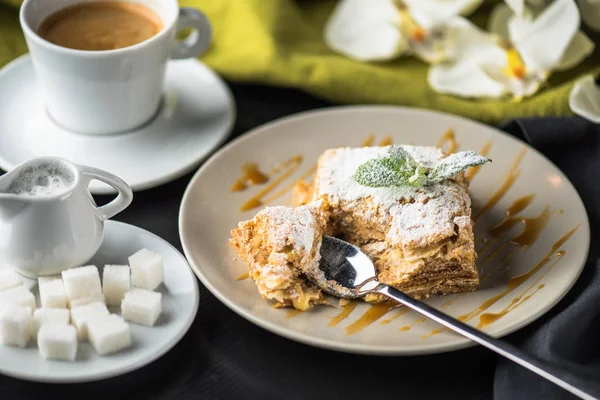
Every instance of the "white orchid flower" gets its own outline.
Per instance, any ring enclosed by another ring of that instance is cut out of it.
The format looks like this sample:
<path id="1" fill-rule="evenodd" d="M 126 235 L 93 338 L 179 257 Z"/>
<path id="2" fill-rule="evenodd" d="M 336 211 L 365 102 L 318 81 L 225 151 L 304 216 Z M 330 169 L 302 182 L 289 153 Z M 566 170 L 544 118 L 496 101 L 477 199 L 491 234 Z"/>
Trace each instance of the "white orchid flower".
<path id="1" fill-rule="evenodd" d="M 413 54 L 426 61 L 433 63 L 442 61 L 452 57 L 454 41 L 453 32 L 447 28 L 447 22 L 460 15 L 466 15 L 478 7 L 483 0 L 340 0 L 325 26 L 324 39 L 328 46 L 335 51 L 358 61 L 380 61 L 393 59 L 405 54 Z"/>
<path id="2" fill-rule="evenodd" d="M 535 0 L 538 3 L 532 3 L 533 0 L 527 0 L 526 6 L 524 0 L 505 0 L 507 4 L 499 4 L 493 9 L 489 19 L 488 28 L 490 32 L 498 35 L 507 41 L 512 42 L 525 35 L 534 28 L 532 25 L 535 20 L 531 15 L 540 14 L 540 10 L 544 8 L 547 0 Z M 560 63 L 554 68 L 557 70 L 566 70 L 575 66 L 592 53 L 595 47 L 594 42 L 584 33 L 579 30 L 572 39 L 564 53 Z M 533 12 L 526 11 L 528 6 L 532 7 Z"/>
<path id="3" fill-rule="evenodd" d="M 431 87 L 438 92 L 452 94 L 464 97 L 493 97 L 510 96 L 518 100 L 536 92 L 553 71 L 567 65 L 571 65 L 589 53 L 589 48 L 584 45 L 583 56 L 580 47 L 570 48 L 571 43 L 579 31 L 580 15 L 574 0 L 557 0 L 532 21 L 516 18 L 511 19 L 506 29 L 509 40 L 503 40 L 496 35 L 482 31 L 466 20 L 461 21 L 460 37 L 456 42 L 461 45 L 456 50 L 456 61 L 433 66 L 430 70 L 428 80 Z"/>

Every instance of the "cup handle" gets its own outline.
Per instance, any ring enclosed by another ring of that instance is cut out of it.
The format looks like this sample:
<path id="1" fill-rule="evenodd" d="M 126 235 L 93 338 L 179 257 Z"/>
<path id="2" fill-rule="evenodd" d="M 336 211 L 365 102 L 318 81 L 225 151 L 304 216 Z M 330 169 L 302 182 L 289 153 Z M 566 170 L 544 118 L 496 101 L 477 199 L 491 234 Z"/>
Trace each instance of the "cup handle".
<path id="1" fill-rule="evenodd" d="M 96 212 L 100 220 L 104 221 L 111 218 L 125 209 L 131 204 L 133 197 L 133 193 L 128 184 L 117 176 L 103 170 L 87 166 L 83 166 L 79 165 L 78 167 L 83 178 L 85 185 L 88 186 L 91 181 L 95 179 L 105 183 L 111 186 L 118 191 L 117 197 L 109 203 L 100 207 L 96 207 Z"/>
<path id="2" fill-rule="evenodd" d="M 193 57 L 197 57 L 205 53 L 211 44 L 212 34 L 212 27 L 206 15 L 194 8 L 180 8 L 176 29 L 177 33 L 185 28 L 192 28 L 195 30 L 187 38 L 182 41 L 175 44 L 171 51 L 171 59 L 181 59 Z"/>

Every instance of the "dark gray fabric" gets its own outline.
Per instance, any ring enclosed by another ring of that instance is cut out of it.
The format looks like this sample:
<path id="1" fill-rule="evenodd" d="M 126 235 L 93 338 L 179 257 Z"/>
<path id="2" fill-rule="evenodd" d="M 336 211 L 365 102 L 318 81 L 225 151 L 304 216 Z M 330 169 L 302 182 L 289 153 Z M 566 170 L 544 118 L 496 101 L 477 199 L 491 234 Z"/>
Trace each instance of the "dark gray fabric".
<path id="1" fill-rule="evenodd" d="M 580 118 L 536 118 L 511 121 L 501 128 L 526 141 L 550 159 L 567 175 L 578 191 L 587 209 L 591 227 L 591 249 L 584 271 L 574 287 L 564 299 L 550 312 L 533 324 L 512 336 L 511 341 L 530 353 L 577 376 L 579 381 L 578 386 L 600 398 L 600 271 L 598 237 L 600 226 L 600 125 L 593 124 Z M 515 364 L 504 359 L 499 359 L 494 382 L 494 396 L 496 400 L 541 399 L 570 399 L 576 397 L 562 389 Z"/>

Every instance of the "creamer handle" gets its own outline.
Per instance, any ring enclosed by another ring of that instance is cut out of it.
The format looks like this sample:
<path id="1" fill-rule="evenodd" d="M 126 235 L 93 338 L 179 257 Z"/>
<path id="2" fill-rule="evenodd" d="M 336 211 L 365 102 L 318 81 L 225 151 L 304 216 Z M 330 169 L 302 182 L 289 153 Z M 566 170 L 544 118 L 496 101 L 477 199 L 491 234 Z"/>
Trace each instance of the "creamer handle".
<path id="1" fill-rule="evenodd" d="M 92 167 L 78 165 L 77 167 L 82 175 L 86 188 L 92 180 L 96 179 L 109 185 L 118 191 L 117 197 L 112 201 L 105 205 L 100 207 L 96 207 L 96 211 L 99 218 L 103 221 L 111 218 L 125 209 L 131 204 L 133 197 L 133 192 L 127 183 L 115 175 L 103 170 Z"/>

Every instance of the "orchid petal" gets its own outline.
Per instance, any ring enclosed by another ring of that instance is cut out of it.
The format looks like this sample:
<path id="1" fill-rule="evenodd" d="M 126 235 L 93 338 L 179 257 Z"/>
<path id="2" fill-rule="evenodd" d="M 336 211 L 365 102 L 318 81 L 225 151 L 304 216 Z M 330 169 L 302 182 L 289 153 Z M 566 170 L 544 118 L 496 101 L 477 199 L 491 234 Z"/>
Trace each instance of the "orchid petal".
<path id="1" fill-rule="evenodd" d="M 452 94 L 464 97 L 499 97 L 507 92 L 507 88 L 501 83 L 495 80 L 484 70 L 483 65 L 495 67 L 499 69 L 506 64 L 506 55 L 504 51 L 496 42 L 495 37 L 481 30 L 469 21 L 463 18 L 456 18 L 449 24 L 455 31 L 455 40 L 456 46 L 455 51 L 456 61 L 452 63 L 440 64 L 431 67 L 428 76 L 428 82 L 433 89 L 439 92 Z"/>
<path id="2" fill-rule="evenodd" d="M 600 0 L 580 0 L 579 4 L 581 11 L 582 18 L 585 24 L 590 28 L 597 31 L 600 31 Z"/>
<path id="3" fill-rule="evenodd" d="M 594 51 L 595 45 L 593 41 L 586 35 L 579 30 L 573 38 L 559 63 L 555 68 L 557 70 L 567 70 L 577 65 Z"/>
<path id="4" fill-rule="evenodd" d="M 569 44 L 578 30 L 580 22 L 579 10 L 574 0 L 557 0 L 545 10 L 531 23 L 518 18 L 512 19 L 509 25 L 510 38 L 527 68 L 544 71 L 553 69 L 561 60 Z"/>
<path id="5" fill-rule="evenodd" d="M 479 7 L 483 0 L 403 0 L 403 3 L 409 8 L 411 16 L 421 26 L 428 29 L 437 26 L 442 25 L 447 21 L 456 16 L 469 14 Z"/>
<path id="6" fill-rule="evenodd" d="M 508 31 L 509 22 L 514 15 L 513 10 L 504 4 L 497 4 L 492 10 L 488 22 L 488 30 L 492 33 L 496 34 L 503 38 L 509 38 L 509 29 Z"/>
<path id="7" fill-rule="evenodd" d="M 574 113 L 583 117 L 595 123 L 600 123 L 600 88 L 595 84 L 593 76 L 589 75 L 576 82 L 569 98 L 569 106 Z"/>
<path id="8" fill-rule="evenodd" d="M 354 59 L 361 61 L 387 60 L 395 58 L 407 50 L 408 43 L 398 27 L 401 21 L 400 14 L 391 0 L 342 0 L 338 4 L 325 26 L 324 38 L 327 45 L 335 51 Z"/>

